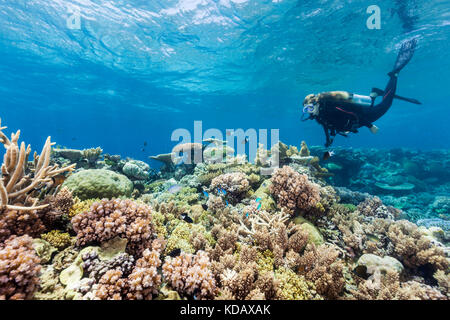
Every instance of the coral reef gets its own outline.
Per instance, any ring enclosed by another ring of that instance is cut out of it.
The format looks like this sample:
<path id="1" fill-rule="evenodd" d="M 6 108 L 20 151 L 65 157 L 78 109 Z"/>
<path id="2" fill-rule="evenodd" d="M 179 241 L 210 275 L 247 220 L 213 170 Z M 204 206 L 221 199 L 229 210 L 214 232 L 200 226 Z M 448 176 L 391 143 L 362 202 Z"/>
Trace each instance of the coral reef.
<path id="1" fill-rule="evenodd" d="M 7 138 L 0 129 L 0 137 L 6 149 L 2 168 L 0 224 L 0 299 L 91 300 L 210 299 L 232 299 L 239 300 L 272 299 L 318 300 L 329 299 L 449 299 L 450 231 L 448 225 L 448 163 L 439 160 L 446 152 L 424 153 L 401 150 L 350 150 L 337 148 L 333 157 L 324 162 L 319 157 L 325 150 L 319 147 L 308 147 L 304 140 L 299 146 L 288 146 L 280 141 L 267 150 L 260 144 L 253 164 L 243 155 L 238 155 L 223 141 L 209 139 L 199 143 L 179 145 L 170 153 L 152 158 L 165 164 L 158 172 L 142 161 L 103 153 L 101 148 L 78 150 L 61 148 L 51 151 L 52 142 L 48 139 L 41 154 L 28 163 L 30 149 L 18 144 L 19 132 Z M 282 167 L 272 171 L 273 160 L 278 160 Z M 202 163 L 193 163 L 194 158 L 204 159 Z M 426 191 L 427 182 L 433 191 Z M 67 179 L 65 173 L 74 170 Z"/>

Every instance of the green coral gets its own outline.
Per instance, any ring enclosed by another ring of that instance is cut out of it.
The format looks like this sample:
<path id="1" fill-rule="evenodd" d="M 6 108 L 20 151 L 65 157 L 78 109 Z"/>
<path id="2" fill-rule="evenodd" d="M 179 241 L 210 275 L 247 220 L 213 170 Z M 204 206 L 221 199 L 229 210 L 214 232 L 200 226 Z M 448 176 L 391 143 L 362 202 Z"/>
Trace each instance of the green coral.
<path id="1" fill-rule="evenodd" d="M 130 197 L 133 190 L 133 184 L 125 175 L 119 174 L 113 171 L 102 169 L 89 169 L 80 171 L 68 177 L 64 183 L 63 186 L 67 187 L 73 194 L 83 200 L 94 198 L 111 198 L 123 196 Z"/>
<path id="2" fill-rule="evenodd" d="M 145 192 L 148 193 L 156 193 L 161 192 L 164 190 L 164 186 L 166 182 L 166 180 L 162 179 L 161 180 L 157 180 L 145 186 Z"/>
<path id="3" fill-rule="evenodd" d="M 260 201 L 261 205 L 261 209 L 267 211 L 272 211 L 276 209 L 276 204 L 274 200 L 270 194 L 269 188 L 271 184 L 271 183 L 270 179 L 265 179 L 262 183 L 258 189 L 253 193 L 252 197 L 256 199 L 258 198 L 262 199 Z"/>
<path id="4" fill-rule="evenodd" d="M 184 252 L 191 253 L 196 253 L 193 245 L 193 234 L 200 234 L 205 238 L 209 245 L 213 246 L 215 242 L 212 236 L 206 229 L 204 226 L 197 224 L 191 224 L 183 222 L 179 222 L 173 230 L 168 239 L 166 249 L 166 253 L 170 252 L 175 249 L 180 249 Z"/>
<path id="5" fill-rule="evenodd" d="M 281 293 L 282 299 L 287 300 L 318 300 L 322 298 L 316 293 L 314 285 L 312 282 L 308 281 L 302 276 L 297 275 L 295 272 L 287 268 L 282 267 L 278 269 L 275 273 L 275 277 L 279 282 L 279 286 Z"/>
<path id="6" fill-rule="evenodd" d="M 294 223 L 301 226 L 302 229 L 308 233 L 308 243 L 313 243 L 317 246 L 318 246 L 324 243 L 324 239 L 321 233 L 320 232 L 311 222 L 304 218 L 299 216 L 294 219 Z"/>

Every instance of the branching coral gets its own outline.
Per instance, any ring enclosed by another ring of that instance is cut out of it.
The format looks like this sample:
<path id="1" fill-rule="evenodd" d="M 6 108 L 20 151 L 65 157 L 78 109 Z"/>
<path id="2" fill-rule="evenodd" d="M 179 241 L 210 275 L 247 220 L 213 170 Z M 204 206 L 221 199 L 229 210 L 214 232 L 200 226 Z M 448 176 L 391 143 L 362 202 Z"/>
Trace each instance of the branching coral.
<path id="1" fill-rule="evenodd" d="M 232 172 L 223 174 L 213 179 L 210 186 L 210 190 L 216 194 L 220 194 L 219 189 L 226 191 L 226 198 L 231 200 L 231 202 L 235 203 L 242 199 L 250 188 L 250 185 L 246 175 L 240 172 Z"/>
<path id="2" fill-rule="evenodd" d="M 309 181 L 307 175 L 300 174 L 287 166 L 277 169 L 272 176 L 271 181 L 270 192 L 276 197 L 278 206 L 285 209 L 289 213 L 293 214 L 296 209 L 307 210 L 315 206 L 320 200 L 320 191 L 318 185 Z"/>
<path id="3" fill-rule="evenodd" d="M 45 240 L 55 247 L 59 250 L 61 250 L 67 247 L 71 244 L 71 238 L 69 234 L 68 233 L 64 233 L 58 230 L 53 230 L 49 232 L 41 235 L 41 238 Z"/>
<path id="4" fill-rule="evenodd" d="M 395 223 L 390 225 L 388 230 L 387 235 L 394 245 L 394 251 L 405 265 L 412 268 L 426 265 L 428 264 L 433 266 L 437 270 L 445 270 L 448 268 L 449 264 L 443 249 L 432 244 L 431 240 L 427 238 L 421 233 L 416 225 L 406 220 L 400 220 Z"/>
<path id="5" fill-rule="evenodd" d="M 95 202 L 91 207 L 89 211 L 76 215 L 72 220 L 73 228 L 77 234 L 77 245 L 84 245 L 90 242 L 102 242 L 113 238 L 117 236 L 128 239 L 127 249 L 129 252 L 138 253 L 149 247 L 153 236 L 153 226 L 151 216 L 151 208 L 146 205 L 136 203 L 130 199 L 122 200 L 117 199 L 109 200 L 104 199 L 99 202 Z"/>
<path id="6" fill-rule="evenodd" d="M 211 298 L 215 296 L 217 291 L 215 279 L 211 271 L 211 264 L 208 256 L 206 252 L 200 250 L 194 255 L 182 252 L 179 256 L 173 258 L 167 256 L 162 268 L 164 277 L 168 280 L 170 286 L 181 294 L 186 294 L 190 296 L 195 296 L 199 299 Z"/>
<path id="7" fill-rule="evenodd" d="M 39 283 L 40 261 L 33 248 L 32 243 L 32 239 L 28 236 L 22 236 L 20 237 L 12 236 L 3 243 L 0 243 L 0 300 L 8 299 L 15 300 L 27 299 L 31 298 L 36 290 Z"/>
<path id="8" fill-rule="evenodd" d="M 161 276 L 158 272 L 157 268 L 161 266 L 160 253 L 161 248 L 154 248 L 152 250 L 146 249 L 143 253 L 141 258 L 137 260 L 136 265 L 132 272 L 128 277 L 128 288 L 127 299 L 146 300 L 152 299 L 153 295 L 158 293 L 161 282 Z"/>
<path id="9" fill-rule="evenodd" d="M 317 247 L 313 244 L 309 244 L 306 248 L 305 253 L 299 258 L 297 263 L 298 267 L 298 272 L 302 275 L 304 275 L 307 280 L 312 281 L 315 285 L 318 293 L 327 298 L 334 299 L 338 297 L 342 291 L 345 283 L 343 272 L 344 266 L 342 260 L 338 260 L 339 251 L 332 247 L 333 246 L 323 245 Z"/>
<path id="10" fill-rule="evenodd" d="M 20 136 L 20 130 L 11 134 L 11 140 L 2 131 L 7 128 L 0 125 L 0 141 L 4 146 L 6 150 L 1 168 L 2 176 L 0 183 L 0 197 L 2 210 L 31 211 L 44 208 L 48 205 L 38 205 L 36 199 L 32 200 L 29 196 L 30 191 L 37 189 L 47 183 L 51 183 L 51 178 L 68 171 L 72 171 L 75 165 L 60 168 L 56 165 L 50 165 L 50 156 L 52 143 L 49 136 L 47 139 L 40 155 L 34 154 L 34 160 L 32 165 L 29 165 L 28 160 L 31 151 L 31 147 L 22 142 L 19 148 L 18 140 Z"/>
<path id="11" fill-rule="evenodd" d="M 362 300 L 437 300 L 446 299 L 446 297 L 436 289 L 416 281 L 400 282 L 399 274 L 393 270 L 387 270 L 385 276 L 379 273 L 375 275 L 367 280 L 363 281 L 358 284 L 358 289 L 352 291 L 353 297 Z"/>

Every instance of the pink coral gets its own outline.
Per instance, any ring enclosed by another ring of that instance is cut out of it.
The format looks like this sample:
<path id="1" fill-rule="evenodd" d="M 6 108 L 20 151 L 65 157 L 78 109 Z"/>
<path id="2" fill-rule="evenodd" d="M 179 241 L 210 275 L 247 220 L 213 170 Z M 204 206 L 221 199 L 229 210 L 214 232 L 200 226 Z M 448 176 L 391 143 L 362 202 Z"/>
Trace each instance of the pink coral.
<path id="1" fill-rule="evenodd" d="M 39 283 L 39 276 L 41 267 L 39 258 L 34 251 L 32 244 L 32 238 L 26 235 L 20 237 L 12 236 L 3 243 L 0 243 L 0 300 L 9 299 L 14 300 L 31 299 Z"/>
<path id="2" fill-rule="evenodd" d="M 151 218 L 151 208 L 146 205 L 136 203 L 129 199 L 123 200 L 118 199 L 108 200 L 104 199 L 99 202 L 95 202 L 91 207 L 89 211 L 78 214 L 72 220 L 73 229 L 77 232 L 77 245 L 84 245 L 90 242 L 102 242 L 113 238 L 117 236 L 128 239 L 127 250 L 138 254 L 150 246 L 153 232 L 153 226 Z"/>
<path id="3" fill-rule="evenodd" d="M 320 200 L 320 187 L 316 184 L 309 181 L 307 175 L 298 173 L 288 166 L 284 166 L 284 167 L 277 169 L 272 176 L 271 181 L 270 192 L 276 197 L 278 206 L 285 209 L 289 213 L 294 214 L 295 209 L 308 210 L 317 204 Z"/>
<path id="4" fill-rule="evenodd" d="M 160 255 L 160 251 L 145 249 L 141 258 L 137 260 L 135 268 L 128 277 L 128 282 L 129 290 L 128 299 L 147 300 L 151 299 L 153 295 L 158 293 L 161 282 L 161 275 L 159 275 L 157 269 L 161 264 Z"/>
<path id="5" fill-rule="evenodd" d="M 208 256 L 206 252 L 200 250 L 195 255 L 184 253 L 174 258 L 170 257 L 167 257 L 163 266 L 163 275 L 168 281 L 171 287 L 181 293 L 194 296 L 200 299 L 214 297 L 217 290 L 215 280 L 211 268 L 211 264 Z"/>

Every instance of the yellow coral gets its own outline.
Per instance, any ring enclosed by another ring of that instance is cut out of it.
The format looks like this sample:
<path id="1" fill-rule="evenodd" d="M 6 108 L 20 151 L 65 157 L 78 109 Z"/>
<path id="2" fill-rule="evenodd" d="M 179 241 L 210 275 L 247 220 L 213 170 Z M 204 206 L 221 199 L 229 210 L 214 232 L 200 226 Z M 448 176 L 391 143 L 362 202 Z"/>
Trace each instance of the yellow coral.
<path id="1" fill-rule="evenodd" d="M 279 285 L 281 292 L 282 299 L 287 300 L 321 300 L 322 298 L 316 294 L 313 282 L 308 281 L 302 276 L 297 275 L 295 272 L 289 269 L 282 267 L 275 272 L 275 278 L 279 281 Z"/>
<path id="2" fill-rule="evenodd" d="M 263 253 L 258 252 L 258 259 L 257 261 L 259 274 L 260 273 L 273 271 L 274 267 L 273 268 L 274 262 L 274 256 L 273 252 L 269 250 L 265 250 Z"/>
<path id="3" fill-rule="evenodd" d="M 69 234 L 68 233 L 64 233 L 58 230 L 53 230 L 49 232 L 41 235 L 41 238 L 45 240 L 55 247 L 59 250 L 61 250 L 71 245 L 71 240 L 72 240 Z"/>
<path id="4" fill-rule="evenodd" d="M 94 202 L 100 201 L 100 199 L 89 199 L 81 201 L 78 197 L 75 197 L 74 199 L 74 203 L 70 209 L 69 212 L 69 218 L 71 218 L 78 214 L 89 210 L 91 206 Z"/>
<path id="5" fill-rule="evenodd" d="M 211 234 L 207 232 L 204 226 L 197 224 L 192 224 L 181 222 L 173 230 L 168 239 L 166 250 L 166 254 L 178 248 L 187 253 L 193 253 L 196 251 L 194 247 L 194 238 L 202 237 L 208 244 L 212 246 L 215 242 Z M 195 237 L 192 235 L 199 235 Z"/>

